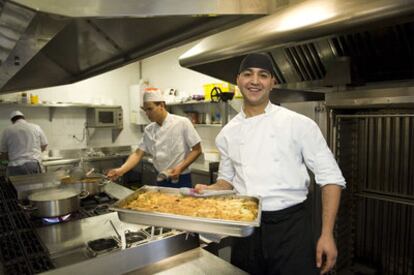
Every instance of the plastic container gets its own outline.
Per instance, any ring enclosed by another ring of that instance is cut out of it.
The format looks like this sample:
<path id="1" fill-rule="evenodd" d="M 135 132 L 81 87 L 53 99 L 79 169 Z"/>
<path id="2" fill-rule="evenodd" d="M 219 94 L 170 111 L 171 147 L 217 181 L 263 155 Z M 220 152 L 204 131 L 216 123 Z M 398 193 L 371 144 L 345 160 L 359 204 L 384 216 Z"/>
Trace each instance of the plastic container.
<path id="1" fill-rule="evenodd" d="M 31 104 L 38 104 L 39 102 L 39 96 L 37 95 L 33 95 L 33 93 L 30 97 L 30 100 Z"/>
<path id="2" fill-rule="evenodd" d="M 28 95 L 27 93 L 22 93 L 21 96 L 21 103 L 26 104 L 30 103 L 29 102 Z"/>

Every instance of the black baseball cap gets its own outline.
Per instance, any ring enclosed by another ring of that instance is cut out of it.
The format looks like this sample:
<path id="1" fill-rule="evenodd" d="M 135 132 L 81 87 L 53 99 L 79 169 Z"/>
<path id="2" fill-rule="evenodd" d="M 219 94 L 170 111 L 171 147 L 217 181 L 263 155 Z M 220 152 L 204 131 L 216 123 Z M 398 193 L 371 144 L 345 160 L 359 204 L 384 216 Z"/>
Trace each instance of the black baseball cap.
<path id="1" fill-rule="evenodd" d="M 241 61 L 238 73 L 239 74 L 243 71 L 249 68 L 260 68 L 266 70 L 271 73 L 271 75 L 275 77 L 275 73 L 271 58 L 268 54 L 260 53 L 253 53 L 249 54 Z"/>

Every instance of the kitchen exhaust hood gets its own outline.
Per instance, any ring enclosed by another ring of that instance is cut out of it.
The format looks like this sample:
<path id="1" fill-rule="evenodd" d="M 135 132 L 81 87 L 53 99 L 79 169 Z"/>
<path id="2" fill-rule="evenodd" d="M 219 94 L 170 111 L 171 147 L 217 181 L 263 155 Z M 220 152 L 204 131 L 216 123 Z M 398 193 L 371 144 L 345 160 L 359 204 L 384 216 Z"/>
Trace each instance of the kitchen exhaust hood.
<path id="1" fill-rule="evenodd" d="M 414 0 L 309 0 L 287 6 L 269 15 L 205 38 L 180 57 L 180 65 L 229 82 L 234 83 L 239 63 L 244 56 L 251 52 L 268 52 L 274 61 L 278 83 L 277 88 L 287 91 L 291 89 L 313 91 L 328 91 L 334 89 L 353 89 L 365 85 L 382 85 L 386 83 L 410 82 L 414 77 Z"/>
<path id="2" fill-rule="evenodd" d="M 121 1 L 105 0 L 82 0 L 64 1 L 42 0 L 0 0 L 0 93 L 4 93 L 72 83 L 116 68 L 131 62 L 145 58 L 160 52 L 269 14 L 269 1 L 253 0 L 125 0 Z"/>

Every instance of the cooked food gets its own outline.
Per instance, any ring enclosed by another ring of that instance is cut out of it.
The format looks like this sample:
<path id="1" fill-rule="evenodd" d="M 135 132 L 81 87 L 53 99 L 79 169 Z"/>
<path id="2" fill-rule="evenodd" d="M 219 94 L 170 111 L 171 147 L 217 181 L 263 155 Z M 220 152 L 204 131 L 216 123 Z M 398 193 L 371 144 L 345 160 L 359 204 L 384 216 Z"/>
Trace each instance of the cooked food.
<path id="1" fill-rule="evenodd" d="M 88 178 L 84 178 L 80 180 L 78 179 L 73 178 L 69 176 L 62 178 L 61 181 L 62 184 L 73 184 L 81 182 L 84 183 L 98 183 L 102 181 L 102 180 L 103 179 L 94 177 Z"/>
<path id="2" fill-rule="evenodd" d="M 81 180 L 81 182 L 86 183 L 98 183 L 103 180 L 100 178 L 85 178 Z"/>
<path id="3" fill-rule="evenodd" d="M 79 182 L 73 178 L 69 176 L 66 177 L 62 178 L 61 179 L 61 183 L 64 184 L 71 184 Z"/>
<path id="4" fill-rule="evenodd" d="M 258 206 L 255 201 L 247 198 L 242 198 L 231 196 L 209 197 L 205 198 L 186 196 L 179 194 L 166 193 L 155 191 L 148 191 L 138 195 L 136 199 L 129 202 L 122 207 L 124 208 L 142 211 L 157 212 L 182 215 L 189 216 L 239 221 L 252 221 L 256 218 L 258 210 Z"/>

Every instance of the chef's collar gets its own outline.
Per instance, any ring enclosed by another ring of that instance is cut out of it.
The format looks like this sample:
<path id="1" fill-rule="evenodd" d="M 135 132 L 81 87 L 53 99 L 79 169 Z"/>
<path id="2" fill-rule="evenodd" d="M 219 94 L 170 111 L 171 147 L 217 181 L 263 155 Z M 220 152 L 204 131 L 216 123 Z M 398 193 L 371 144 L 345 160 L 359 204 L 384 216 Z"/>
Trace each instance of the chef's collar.
<path id="1" fill-rule="evenodd" d="M 265 107 L 264 114 L 268 114 L 273 110 L 274 110 L 276 106 L 273 105 L 270 101 L 269 99 L 267 106 Z M 244 111 L 244 103 L 241 108 L 241 114 L 243 118 L 247 118 L 247 117 Z"/>
<path id="2" fill-rule="evenodd" d="M 170 113 L 168 111 L 167 114 L 163 122 L 162 121 L 162 125 L 160 125 L 157 123 L 155 124 L 159 127 L 162 127 L 168 125 L 170 122 L 172 118 L 171 117 Z"/>

